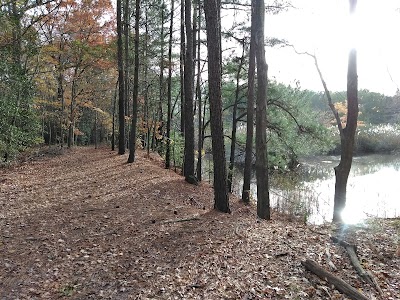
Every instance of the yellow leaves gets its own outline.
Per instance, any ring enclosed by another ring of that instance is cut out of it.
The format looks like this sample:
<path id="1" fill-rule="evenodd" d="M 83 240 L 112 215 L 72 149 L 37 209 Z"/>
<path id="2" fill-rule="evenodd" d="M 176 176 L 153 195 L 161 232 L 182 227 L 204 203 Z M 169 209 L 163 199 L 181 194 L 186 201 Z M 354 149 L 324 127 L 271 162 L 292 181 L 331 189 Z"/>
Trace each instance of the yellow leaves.
<path id="1" fill-rule="evenodd" d="M 202 149 L 201 152 L 201 156 L 204 157 L 205 153 L 205 149 Z M 195 150 L 195 154 L 197 157 L 198 153 L 198 150 Z"/>
<path id="2" fill-rule="evenodd" d="M 102 114 L 106 114 L 106 112 L 105 112 L 101 109 L 97 107 L 94 107 L 93 110 L 97 112 Z"/>
<path id="3" fill-rule="evenodd" d="M 45 106 L 49 106 L 53 108 L 57 108 L 61 107 L 61 104 L 59 102 L 53 101 L 50 100 L 37 97 L 36 96 L 33 100 L 34 104 L 35 105 L 39 107 Z"/>
<path id="4" fill-rule="evenodd" d="M 334 106 L 339 115 L 342 125 L 343 128 L 346 127 L 347 119 L 347 99 L 346 101 L 340 102 L 338 102 L 334 103 Z"/>
<path id="5" fill-rule="evenodd" d="M 49 98 L 57 93 L 57 84 L 51 72 L 43 72 L 34 77 L 34 82 L 38 91 L 42 98 L 43 97 Z"/>
<path id="6" fill-rule="evenodd" d="M 338 102 L 334 103 L 334 106 L 337 111 L 338 111 L 339 115 L 347 114 L 347 99 L 346 101 L 340 102 Z"/>
<path id="7" fill-rule="evenodd" d="M 334 106 L 339 115 L 341 122 L 343 128 L 345 128 L 347 123 L 347 113 L 348 111 L 347 100 L 346 100 L 342 102 L 336 102 L 335 101 Z M 357 122 L 358 126 L 363 126 L 366 124 L 362 121 L 358 120 Z M 336 122 L 334 119 L 330 122 L 333 124 L 337 123 Z M 361 112 L 359 112 L 358 115 L 361 115 Z"/>
<path id="8" fill-rule="evenodd" d="M 55 44 L 46 44 L 48 45 L 44 45 L 41 49 L 44 53 L 54 54 L 58 54 L 63 52 L 60 49 L 59 45 Z"/>

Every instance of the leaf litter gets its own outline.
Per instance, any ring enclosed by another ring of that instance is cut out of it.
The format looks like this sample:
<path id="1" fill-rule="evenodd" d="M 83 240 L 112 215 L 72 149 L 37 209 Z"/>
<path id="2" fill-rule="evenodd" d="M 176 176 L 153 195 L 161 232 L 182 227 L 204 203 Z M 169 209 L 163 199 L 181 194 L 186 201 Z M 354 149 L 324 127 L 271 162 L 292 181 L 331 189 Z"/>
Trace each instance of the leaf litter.
<path id="1" fill-rule="evenodd" d="M 232 214 L 223 214 L 213 210 L 213 189 L 206 181 L 197 186 L 186 183 L 182 177 L 171 170 L 164 170 L 161 157 L 138 150 L 136 162 L 127 165 L 127 155 L 120 156 L 104 148 L 94 149 L 77 147 L 61 155 L 49 155 L 0 170 L 0 299 L 282 299 L 348 299 L 328 284 L 304 269 L 300 262 L 308 258 L 317 262 L 327 270 L 346 281 L 371 299 L 400 299 L 400 260 L 397 252 L 400 220 L 374 220 L 365 225 L 351 228 L 342 234 L 333 225 L 311 226 L 273 211 L 272 221 L 257 220 L 254 205 L 246 206 L 231 194 L 230 199 Z M 381 295 L 370 285 L 361 280 L 352 266 L 344 248 L 331 242 L 330 235 L 339 235 L 357 245 L 357 253 L 364 268 L 374 274 L 382 290 Z"/>

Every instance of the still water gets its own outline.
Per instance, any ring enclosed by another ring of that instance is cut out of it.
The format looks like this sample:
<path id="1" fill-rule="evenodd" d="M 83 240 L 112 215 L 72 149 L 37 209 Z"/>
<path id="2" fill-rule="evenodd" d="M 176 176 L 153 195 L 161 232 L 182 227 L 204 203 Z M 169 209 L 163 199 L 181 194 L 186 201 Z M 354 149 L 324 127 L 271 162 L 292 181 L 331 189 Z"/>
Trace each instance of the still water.
<path id="1" fill-rule="evenodd" d="M 339 164 L 340 156 L 325 156 L 305 159 L 301 160 L 301 165 L 297 171 L 280 174 L 275 173 L 270 179 L 271 205 L 279 210 L 299 216 L 309 223 L 318 224 L 331 220 L 333 213 L 333 204 L 335 180 L 333 168 Z M 400 216 L 400 156 L 388 155 L 369 155 L 354 158 L 347 188 L 347 202 L 343 217 L 347 223 L 357 223 L 369 217 L 382 217 L 387 218 Z M 235 171 L 234 193 L 240 196 L 243 178 L 240 171 Z M 253 175 L 251 190 L 252 196 L 256 200 L 256 181 Z"/>

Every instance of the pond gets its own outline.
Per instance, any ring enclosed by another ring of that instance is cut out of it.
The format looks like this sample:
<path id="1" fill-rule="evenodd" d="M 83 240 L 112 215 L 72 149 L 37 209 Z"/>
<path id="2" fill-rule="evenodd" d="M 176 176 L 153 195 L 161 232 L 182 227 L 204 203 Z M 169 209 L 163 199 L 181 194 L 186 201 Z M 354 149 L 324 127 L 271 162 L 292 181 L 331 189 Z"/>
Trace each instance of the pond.
<path id="1" fill-rule="evenodd" d="M 333 168 L 339 163 L 340 156 L 325 156 L 309 158 L 301 160 L 301 165 L 296 172 L 276 173 L 270 177 L 270 190 L 271 206 L 285 212 L 301 217 L 307 222 L 315 224 L 330 222 L 333 214 L 333 204 L 335 180 Z M 390 155 L 369 155 L 354 158 L 347 188 L 347 202 L 343 217 L 344 221 L 348 223 L 357 223 L 368 217 L 380 217 L 387 218 L 400 216 L 400 156 Z M 235 170 L 234 193 L 240 196 L 243 182 L 242 171 Z M 253 175 L 251 188 L 252 198 L 256 200 L 256 179 Z"/>

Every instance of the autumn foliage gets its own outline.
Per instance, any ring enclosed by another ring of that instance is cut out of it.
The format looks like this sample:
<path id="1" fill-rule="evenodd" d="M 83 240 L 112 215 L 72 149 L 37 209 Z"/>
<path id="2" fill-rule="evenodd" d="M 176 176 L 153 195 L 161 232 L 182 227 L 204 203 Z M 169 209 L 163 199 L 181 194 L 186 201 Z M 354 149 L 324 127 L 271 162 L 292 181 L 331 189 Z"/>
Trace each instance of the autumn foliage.
<path id="1" fill-rule="evenodd" d="M 86 136 L 90 136 L 93 129 L 90 124 L 94 124 L 95 112 L 100 112 L 100 126 L 103 131 L 110 131 L 112 120 L 112 116 L 108 113 L 114 90 L 116 78 L 114 42 L 115 37 L 114 28 L 114 13 L 110 0 L 82 1 L 75 1 L 67 0 L 59 3 L 53 2 L 42 8 L 44 16 L 37 26 L 39 36 L 42 41 L 41 50 L 38 60 L 39 68 L 43 71 L 35 79 L 38 95 L 35 101 L 38 108 L 43 110 L 43 120 L 47 134 L 48 142 L 72 142 L 78 138 L 82 140 Z M 63 140 L 54 140 L 56 136 L 61 136 Z"/>

